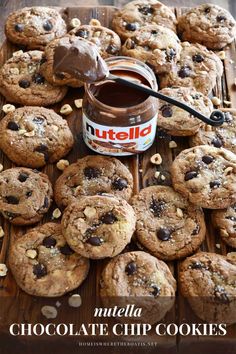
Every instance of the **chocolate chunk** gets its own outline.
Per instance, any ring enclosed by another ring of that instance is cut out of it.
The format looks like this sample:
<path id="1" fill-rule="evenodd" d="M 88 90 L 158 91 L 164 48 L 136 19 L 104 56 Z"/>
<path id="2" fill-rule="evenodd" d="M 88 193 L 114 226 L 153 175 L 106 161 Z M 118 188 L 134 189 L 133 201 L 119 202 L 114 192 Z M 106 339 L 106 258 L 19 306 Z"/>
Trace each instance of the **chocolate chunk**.
<path id="1" fill-rule="evenodd" d="M 232 216 L 226 216 L 227 221 L 228 220 L 232 220 L 230 221 L 236 222 L 236 217 Z"/>
<path id="2" fill-rule="evenodd" d="M 211 142 L 213 145 L 213 146 L 218 148 L 222 147 L 223 143 L 221 139 L 219 137 L 215 137 Z"/>
<path id="3" fill-rule="evenodd" d="M 30 86 L 30 82 L 28 81 L 29 80 L 23 79 L 19 81 L 19 85 L 20 87 L 25 89 L 29 87 Z"/>
<path id="4" fill-rule="evenodd" d="M 197 261 L 194 262 L 189 266 L 193 269 L 202 269 L 203 268 L 203 264 L 201 262 Z"/>
<path id="5" fill-rule="evenodd" d="M 206 7 L 204 10 L 205 13 L 210 13 L 211 9 L 210 7 Z"/>
<path id="6" fill-rule="evenodd" d="M 185 181 L 187 181 L 197 177 L 198 174 L 197 171 L 188 171 L 185 175 Z"/>
<path id="7" fill-rule="evenodd" d="M 45 237 L 42 244 L 47 248 L 50 248 L 55 247 L 55 246 L 57 242 L 53 237 L 49 236 L 47 237 Z"/>
<path id="8" fill-rule="evenodd" d="M 209 164 L 213 162 L 214 158 L 213 157 L 209 155 L 206 155 L 202 157 L 202 161 L 206 164 L 208 165 Z"/>
<path id="9" fill-rule="evenodd" d="M 204 57 L 200 54 L 196 54 L 192 56 L 193 63 L 194 62 L 200 63 L 204 61 Z"/>
<path id="10" fill-rule="evenodd" d="M 151 34 L 157 35 L 158 33 L 158 31 L 156 30 L 151 30 Z"/>
<path id="11" fill-rule="evenodd" d="M 135 31 L 137 29 L 137 25 L 134 23 L 127 23 L 125 27 L 126 30 L 131 31 Z"/>
<path id="12" fill-rule="evenodd" d="M 157 237 L 162 241 L 168 241 L 171 237 L 171 233 L 172 233 L 170 229 L 164 228 L 160 228 L 157 232 Z"/>
<path id="13" fill-rule="evenodd" d="M 51 21 L 47 20 L 43 23 L 43 27 L 45 31 L 51 31 L 53 27 L 53 23 L 52 25 Z"/>
<path id="14" fill-rule="evenodd" d="M 37 263 L 39 264 L 35 264 L 33 267 L 33 272 L 35 276 L 39 279 L 47 275 L 47 269 L 43 264 Z"/>
<path id="15" fill-rule="evenodd" d="M 125 270 L 125 271 L 127 274 L 128 275 L 132 275 L 136 272 L 137 268 L 136 263 L 134 262 L 130 262 L 130 263 L 126 265 Z"/>
<path id="16" fill-rule="evenodd" d="M 199 233 L 200 229 L 200 228 L 199 224 L 197 224 L 194 230 L 193 230 L 191 235 L 197 235 Z"/>
<path id="17" fill-rule="evenodd" d="M 160 217 L 162 213 L 166 207 L 166 203 L 163 201 L 157 200 L 156 201 L 153 197 L 149 207 L 150 211 L 153 213 L 154 217 Z"/>
<path id="18" fill-rule="evenodd" d="M 61 247 L 60 248 L 60 252 L 64 255 L 68 255 L 68 256 L 73 254 L 75 253 L 70 247 L 67 243 L 63 246 Z"/>
<path id="19" fill-rule="evenodd" d="M 16 122 L 12 121 L 9 121 L 8 125 L 7 123 L 7 129 L 9 129 L 13 131 L 17 131 L 21 128 L 19 126 Z"/>
<path id="20" fill-rule="evenodd" d="M 98 237 L 94 236 L 89 238 L 88 238 L 86 242 L 92 245 L 93 246 L 100 246 L 102 244 L 102 240 Z"/>
<path id="21" fill-rule="evenodd" d="M 32 191 L 28 191 L 27 193 L 26 191 L 26 196 L 27 198 L 31 196 L 32 196 L 33 191 L 32 193 Z"/>
<path id="22" fill-rule="evenodd" d="M 106 50 L 106 52 L 113 55 L 117 53 L 118 49 L 117 46 L 116 46 L 113 44 L 109 44 L 109 45 Z"/>
<path id="23" fill-rule="evenodd" d="M 163 117 L 171 117 L 173 113 L 172 108 L 170 105 L 164 104 L 166 105 L 163 105 L 160 109 Z"/>
<path id="24" fill-rule="evenodd" d="M 39 125 L 43 124 L 44 120 L 45 121 L 43 117 L 34 117 L 33 120 L 33 122 Z"/>
<path id="25" fill-rule="evenodd" d="M 226 20 L 226 17 L 222 15 L 218 15 L 216 18 L 218 22 L 221 22 Z"/>
<path id="26" fill-rule="evenodd" d="M 169 60 L 169 62 L 173 60 L 173 59 L 176 55 L 176 52 L 174 48 L 170 48 L 167 52 L 166 50 L 166 58 L 168 62 Z"/>
<path id="27" fill-rule="evenodd" d="M 224 287 L 219 285 L 216 285 L 214 289 L 214 295 L 217 301 L 221 303 L 225 304 L 229 303 L 229 300 L 228 295 Z"/>
<path id="28" fill-rule="evenodd" d="M 102 215 L 100 219 L 102 223 L 107 224 L 112 224 L 116 222 L 117 220 L 116 216 L 111 212 L 109 212 L 107 213 L 103 215 Z"/>
<path id="29" fill-rule="evenodd" d="M 43 76 L 40 74 L 38 73 L 33 76 L 33 81 L 37 84 L 44 84 L 45 80 Z"/>
<path id="30" fill-rule="evenodd" d="M 91 167 L 86 167 L 84 170 L 84 174 L 86 178 L 90 179 L 97 178 L 101 175 L 101 171 L 97 168 Z"/>
<path id="31" fill-rule="evenodd" d="M 34 151 L 41 153 L 45 156 L 44 157 L 45 162 L 48 162 L 49 158 L 48 148 L 47 145 L 43 144 L 41 144 L 37 146 Z"/>
<path id="32" fill-rule="evenodd" d="M 139 12 L 140 12 L 144 15 L 151 15 L 154 11 L 154 9 L 152 7 L 148 6 L 143 6 L 138 8 Z"/>
<path id="33" fill-rule="evenodd" d="M 17 197 L 10 195 L 5 197 L 7 203 L 10 204 L 16 205 L 19 204 L 19 199 Z"/>
<path id="34" fill-rule="evenodd" d="M 153 289 L 153 291 L 151 292 L 154 297 L 155 297 L 159 296 L 161 291 L 160 287 L 156 286 L 158 285 L 153 285 L 151 286 Z"/>
<path id="35" fill-rule="evenodd" d="M 213 188 L 215 189 L 219 187 L 220 187 L 221 183 L 219 180 L 213 180 L 215 181 L 211 181 L 210 184 L 210 188 L 214 189 Z"/>
<path id="36" fill-rule="evenodd" d="M 45 209 L 49 207 L 49 198 L 47 197 L 45 197 L 43 206 L 41 207 L 44 209 Z"/>
<path id="37" fill-rule="evenodd" d="M 23 32 L 24 30 L 24 25 L 22 24 L 15 24 L 14 28 L 16 32 Z"/>
<path id="38" fill-rule="evenodd" d="M 191 68 L 188 66 L 185 66 L 181 67 L 181 68 L 178 73 L 178 76 L 181 78 L 185 78 L 190 76 L 191 74 Z"/>
<path id="39" fill-rule="evenodd" d="M 19 174 L 18 179 L 20 182 L 25 182 L 29 177 L 30 176 L 26 173 L 23 172 Z"/>
<path id="40" fill-rule="evenodd" d="M 126 179 L 118 178 L 116 179 L 112 182 L 112 188 L 116 190 L 122 191 L 124 189 L 128 187 L 128 183 Z"/>
<path id="41" fill-rule="evenodd" d="M 75 35 L 83 38 L 88 38 L 89 34 L 90 33 L 86 30 L 84 29 L 78 29 L 80 30 L 76 31 Z"/>

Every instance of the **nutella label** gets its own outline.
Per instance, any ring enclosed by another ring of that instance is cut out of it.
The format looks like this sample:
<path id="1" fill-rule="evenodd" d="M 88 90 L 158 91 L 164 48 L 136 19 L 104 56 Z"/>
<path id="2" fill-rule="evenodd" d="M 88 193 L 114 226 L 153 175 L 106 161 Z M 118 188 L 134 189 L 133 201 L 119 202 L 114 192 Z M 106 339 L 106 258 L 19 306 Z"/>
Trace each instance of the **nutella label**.
<path id="1" fill-rule="evenodd" d="M 97 152 L 102 154 L 116 156 L 120 156 L 131 155 L 136 153 L 140 153 L 148 149 L 152 144 L 154 140 L 156 131 L 156 126 L 157 116 L 155 115 L 152 119 L 147 122 L 143 124 L 126 127 L 116 127 L 108 126 L 97 124 L 90 120 L 83 112 L 83 137 L 86 144 L 89 148 Z"/>

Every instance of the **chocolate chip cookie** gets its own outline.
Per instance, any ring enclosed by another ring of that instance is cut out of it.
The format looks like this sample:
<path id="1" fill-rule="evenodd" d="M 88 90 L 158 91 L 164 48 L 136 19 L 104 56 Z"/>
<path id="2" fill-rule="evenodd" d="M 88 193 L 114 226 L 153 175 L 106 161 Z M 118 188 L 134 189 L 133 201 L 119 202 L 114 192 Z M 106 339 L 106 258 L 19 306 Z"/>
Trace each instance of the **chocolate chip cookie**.
<path id="1" fill-rule="evenodd" d="M 225 243 L 232 247 L 236 248 L 236 204 L 233 204 L 226 209 L 220 210 L 216 210 L 212 212 L 212 221 L 214 226 L 219 229 L 219 232 L 221 237 Z"/>
<path id="2" fill-rule="evenodd" d="M 166 260 L 172 260 L 182 258 L 191 254 L 199 248 L 205 237 L 205 224 L 203 211 L 199 208 L 189 203 L 186 199 L 176 192 L 171 187 L 163 186 L 151 186 L 141 190 L 139 194 L 133 197 L 131 203 L 135 211 L 137 220 L 136 227 L 136 231 L 137 241 L 149 252 L 158 258 Z"/>
<path id="3" fill-rule="evenodd" d="M 76 200 L 79 200 L 81 196 L 88 196 L 97 194 L 108 193 L 129 200 L 131 196 L 133 188 L 133 178 L 128 168 L 117 159 L 115 158 L 96 155 L 89 155 L 68 166 L 57 180 L 55 184 L 55 197 L 56 203 L 60 206 L 66 206 L 70 203 Z"/>
<path id="4" fill-rule="evenodd" d="M 7 156 L 11 160 L 18 165 L 36 168 L 44 166 L 47 163 L 52 163 L 59 160 L 69 152 L 73 145 L 73 136 L 69 128 L 67 121 L 57 114 L 52 110 L 46 108 L 25 106 L 7 114 L 0 122 L 0 147 Z"/>
<path id="5" fill-rule="evenodd" d="M 135 31 L 141 28 L 146 25 L 151 24 L 157 24 L 169 28 L 175 32 L 176 30 L 176 25 L 177 21 L 174 12 L 168 7 L 164 5 L 160 2 L 156 0 L 135 0 L 127 4 L 120 10 L 116 12 L 113 18 L 112 25 L 113 29 L 120 36 L 122 40 L 126 40 L 127 38 L 132 37 Z"/>
<path id="6" fill-rule="evenodd" d="M 6 35 L 9 40 L 14 43 L 27 46 L 30 49 L 41 49 L 48 43 L 52 40 L 60 37 L 66 34 L 67 30 L 66 25 L 64 21 L 58 11 L 52 8 L 44 7 L 28 7 L 21 9 L 14 12 L 9 15 L 6 21 L 5 30 Z"/>
<path id="7" fill-rule="evenodd" d="M 108 307 L 116 305 L 123 307 L 128 303 L 142 308 L 142 316 L 137 318 L 133 317 L 130 321 L 139 321 L 152 324 L 162 319 L 165 315 L 173 306 L 176 288 L 176 282 L 171 273 L 167 265 L 161 261 L 147 253 L 139 251 L 129 252 L 119 255 L 111 260 L 106 266 L 103 271 L 100 282 L 101 286 L 100 294 L 104 306 Z"/>
<path id="8" fill-rule="evenodd" d="M 190 9 L 184 14 L 179 18 L 178 25 L 178 31 L 182 39 L 195 43 L 200 43 L 211 49 L 220 49 L 224 47 L 233 41 L 236 35 L 236 23 L 234 19 L 230 13 L 226 10 L 214 4 L 204 4 Z"/>
<path id="9" fill-rule="evenodd" d="M 0 173 L 0 211 L 5 218 L 13 224 L 22 225 L 26 225 L 33 224 L 41 220 L 44 215 L 48 210 L 51 204 L 52 198 L 52 187 L 47 175 L 39 172 L 39 171 L 21 167 L 4 170 L 4 171 Z"/>
<path id="10" fill-rule="evenodd" d="M 183 261 L 180 267 L 180 272 L 179 281 L 181 293 L 186 297 L 195 314 L 203 320 L 212 323 L 224 323 L 229 325 L 236 322 L 236 282 L 235 278 L 236 270 L 236 263 L 228 257 L 213 253 L 201 252 Z"/>
<path id="11" fill-rule="evenodd" d="M 40 68 L 45 59 L 43 51 L 35 51 L 24 52 L 20 51 L 15 53 L 2 67 L 0 71 L 0 93 L 10 102 L 21 104 L 21 105 L 46 106 L 53 104 L 62 100 L 67 91 L 66 87 L 53 86 L 49 83 L 40 72 Z"/>
<path id="12" fill-rule="evenodd" d="M 48 223 L 32 229 L 14 242 L 10 251 L 10 257 L 9 261 L 11 270 L 19 287 L 29 294 L 37 296 L 50 297 L 60 296 L 78 287 L 84 280 L 88 274 L 89 266 L 89 260 L 75 253 L 68 245 L 62 233 L 60 224 L 52 223 Z"/>
<path id="13" fill-rule="evenodd" d="M 172 180 L 174 188 L 191 202 L 196 205 L 204 208 L 217 209 L 226 208 L 236 202 L 236 155 L 233 153 L 223 148 L 218 148 L 205 145 L 199 146 L 184 150 L 177 156 L 173 163 L 171 168 Z"/>
<path id="14" fill-rule="evenodd" d="M 213 127 L 205 124 L 201 126 L 198 132 L 192 138 L 191 136 L 190 142 L 191 146 L 202 145 L 209 145 L 214 146 L 219 148 L 223 147 L 231 151 L 236 154 L 236 111 L 224 111 L 225 120 L 222 126 L 217 127 Z"/>
<path id="15" fill-rule="evenodd" d="M 62 227 L 63 233 L 70 247 L 76 252 L 88 258 L 95 259 L 100 259 L 108 257 L 113 257 L 120 253 L 130 241 L 135 229 L 135 224 L 136 220 L 133 208 L 124 200 L 111 195 L 101 196 L 95 195 L 97 196 L 82 197 L 77 201 L 69 205 L 64 212 L 62 220 Z"/>
<path id="16" fill-rule="evenodd" d="M 134 32 L 133 36 L 127 39 L 122 48 L 122 54 L 126 56 L 133 57 L 142 61 L 150 65 L 157 74 L 168 72 L 177 61 L 180 57 L 180 53 L 181 49 L 180 41 L 176 34 L 173 31 L 166 27 L 157 25 L 147 25 Z"/>
<path id="17" fill-rule="evenodd" d="M 58 47 L 65 46 L 72 46 L 73 44 L 77 39 L 77 37 L 68 36 L 68 35 L 58 39 L 56 39 L 52 41 L 46 46 L 45 51 L 45 61 L 41 66 L 41 70 L 40 68 L 41 73 L 46 79 L 49 82 L 53 85 L 56 85 L 61 86 L 66 85 L 74 87 L 79 87 L 83 86 L 83 82 L 73 77 L 68 73 L 62 72 L 58 72 L 54 70 L 55 56 L 55 51 L 56 51 Z"/>
<path id="18" fill-rule="evenodd" d="M 165 129 L 170 135 L 177 136 L 188 136 L 193 135 L 198 132 L 199 128 L 203 125 L 201 121 L 189 113 L 180 108 L 176 106 L 172 105 L 160 100 L 159 103 L 159 108 L 157 124 L 159 127 Z M 173 98 L 190 106 L 205 115 L 209 117 L 213 109 L 213 106 L 211 101 L 208 97 L 197 91 L 193 88 L 189 87 L 173 87 L 171 88 L 165 88 L 159 91 L 160 93 Z"/>
<path id="19" fill-rule="evenodd" d="M 215 86 L 216 84 L 216 80 L 221 78 L 223 71 L 223 66 L 221 61 L 219 57 L 214 52 L 210 51 L 205 47 L 199 44 L 191 44 L 187 42 L 182 42 L 182 50 L 180 54 L 180 59 L 177 63 L 172 69 L 169 73 L 163 74 L 160 78 L 160 84 L 161 88 L 172 86 L 189 87 L 194 87 L 198 91 L 202 92 L 203 94 L 208 95 Z"/>
<path id="20" fill-rule="evenodd" d="M 82 25 L 75 28 L 70 31 L 69 34 L 74 36 L 81 37 L 92 42 L 98 46 L 100 54 L 104 59 L 112 56 L 119 55 L 121 47 L 121 42 L 120 38 L 117 33 L 108 28 L 102 26 L 96 25 Z"/>

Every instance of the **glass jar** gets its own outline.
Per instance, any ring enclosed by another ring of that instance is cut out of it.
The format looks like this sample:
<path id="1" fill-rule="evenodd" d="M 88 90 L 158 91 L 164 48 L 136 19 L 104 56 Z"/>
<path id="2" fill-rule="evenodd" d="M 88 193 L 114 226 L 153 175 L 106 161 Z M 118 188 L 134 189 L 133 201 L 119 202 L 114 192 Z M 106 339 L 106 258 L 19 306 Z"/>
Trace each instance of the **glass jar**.
<path id="1" fill-rule="evenodd" d="M 85 95 L 83 101 L 83 137 L 87 146 L 96 152 L 107 155 L 119 156 L 130 155 L 143 152 L 151 146 L 155 137 L 157 120 L 158 100 L 137 90 L 115 82 L 110 80 L 91 84 L 85 84 Z M 156 91 L 158 89 L 155 75 L 151 69 L 141 61 L 128 57 L 112 57 L 106 60 L 110 73 L 114 75 L 136 81 L 147 86 Z"/>

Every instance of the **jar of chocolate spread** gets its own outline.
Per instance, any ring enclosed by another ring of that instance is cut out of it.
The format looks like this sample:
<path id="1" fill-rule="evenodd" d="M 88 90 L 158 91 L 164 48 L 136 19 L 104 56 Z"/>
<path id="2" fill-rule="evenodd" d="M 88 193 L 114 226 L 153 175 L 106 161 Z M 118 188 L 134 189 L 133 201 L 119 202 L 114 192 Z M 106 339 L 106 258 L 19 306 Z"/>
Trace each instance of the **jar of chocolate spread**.
<path id="1" fill-rule="evenodd" d="M 143 152 L 151 146 L 154 140 L 156 131 L 158 102 L 156 98 L 150 96 L 137 90 L 112 81 L 106 80 L 106 81 L 89 84 L 85 84 L 85 95 L 83 101 L 83 137 L 87 146 L 98 153 L 109 155 L 118 156 L 130 155 Z M 157 85 L 156 78 L 153 72 L 147 65 L 136 59 L 127 57 L 113 57 L 106 60 L 110 73 L 147 86 L 153 90 L 157 90 Z"/>

